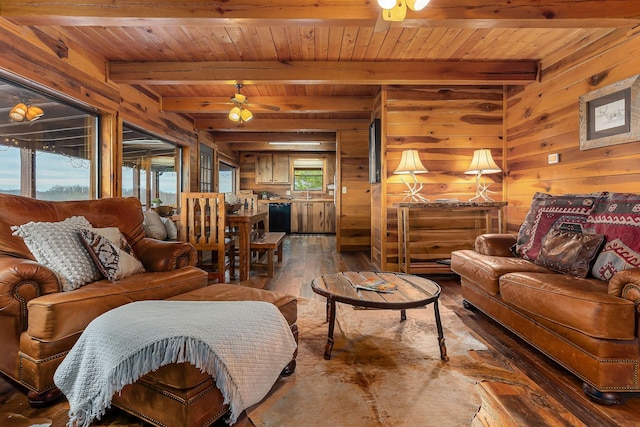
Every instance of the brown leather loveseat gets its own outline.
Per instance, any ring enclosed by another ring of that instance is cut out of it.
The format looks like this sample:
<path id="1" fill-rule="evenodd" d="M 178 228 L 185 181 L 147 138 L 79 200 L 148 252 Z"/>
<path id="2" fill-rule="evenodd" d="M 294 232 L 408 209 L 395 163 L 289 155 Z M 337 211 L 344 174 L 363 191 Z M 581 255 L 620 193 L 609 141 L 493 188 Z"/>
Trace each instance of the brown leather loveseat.
<path id="1" fill-rule="evenodd" d="M 542 193 L 535 194 L 529 211 L 518 235 L 494 234 L 478 236 L 474 250 L 461 250 L 452 252 L 451 267 L 460 277 L 465 304 L 474 306 L 507 328 L 584 381 L 583 389 L 592 399 L 607 404 L 624 403 L 624 392 L 640 392 L 640 384 L 638 375 L 640 358 L 639 328 L 640 322 L 640 194 L 604 193 L 555 196 Z"/>
<path id="2" fill-rule="evenodd" d="M 54 372 L 90 321 L 109 310 L 133 301 L 168 298 L 207 286 L 207 273 L 196 267 L 197 253 L 190 244 L 179 242 L 164 242 L 146 237 L 143 228 L 143 212 L 139 200 L 134 198 L 109 198 L 85 201 L 51 202 L 0 193 L 0 349 L 0 371 L 29 390 L 29 397 L 32 405 L 45 404 L 59 394 L 53 382 Z M 14 236 L 11 227 L 30 222 L 57 222 L 73 216 L 84 216 L 94 228 L 117 227 L 144 266 L 145 272 L 131 275 L 112 283 L 105 278 L 64 293 L 60 281 L 53 271 L 36 261 L 21 237 Z"/>

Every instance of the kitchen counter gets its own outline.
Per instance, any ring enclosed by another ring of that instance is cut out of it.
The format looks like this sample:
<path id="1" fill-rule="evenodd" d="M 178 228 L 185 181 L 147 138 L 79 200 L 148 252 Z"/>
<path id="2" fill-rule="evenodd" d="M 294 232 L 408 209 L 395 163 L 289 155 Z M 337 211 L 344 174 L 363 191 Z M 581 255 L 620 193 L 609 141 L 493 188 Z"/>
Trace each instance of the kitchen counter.
<path id="1" fill-rule="evenodd" d="M 258 203 L 283 203 L 306 202 L 321 202 L 325 203 L 328 202 L 332 202 L 335 200 L 332 198 L 314 198 L 310 199 L 302 198 L 296 198 L 292 199 L 285 199 L 263 200 L 258 200 Z"/>

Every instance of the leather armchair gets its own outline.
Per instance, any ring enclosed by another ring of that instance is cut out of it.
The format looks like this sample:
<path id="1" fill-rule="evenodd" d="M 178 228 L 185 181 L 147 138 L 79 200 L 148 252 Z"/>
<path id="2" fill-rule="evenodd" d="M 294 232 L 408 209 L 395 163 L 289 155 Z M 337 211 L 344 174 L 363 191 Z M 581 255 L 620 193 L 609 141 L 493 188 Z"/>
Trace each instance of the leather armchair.
<path id="1" fill-rule="evenodd" d="M 160 241 L 146 237 L 142 226 L 143 214 L 139 200 L 134 198 L 114 198 L 94 200 L 52 202 L 11 195 L 0 194 L 0 308 L 0 372 L 28 390 L 31 405 L 45 404 L 60 395 L 53 382 L 53 375 L 57 367 L 91 320 L 110 309 L 134 301 L 152 299 L 164 299 L 206 286 L 207 282 L 206 272 L 196 268 L 197 254 L 192 245 L 182 242 Z M 47 222 L 61 221 L 71 216 L 84 216 L 95 227 L 118 227 L 145 267 L 146 272 L 130 276 L 113 283 L 103 279 L 64 293 L 55 272 L 36 261 L 20 237 L 12 235 L 11 226 L 24 224 L 30 221 Z"/>

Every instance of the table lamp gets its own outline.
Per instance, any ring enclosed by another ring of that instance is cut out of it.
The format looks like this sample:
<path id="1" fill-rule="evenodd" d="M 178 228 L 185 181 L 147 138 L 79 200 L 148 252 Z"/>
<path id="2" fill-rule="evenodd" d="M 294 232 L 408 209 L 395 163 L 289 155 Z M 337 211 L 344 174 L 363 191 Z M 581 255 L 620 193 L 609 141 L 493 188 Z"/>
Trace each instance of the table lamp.
<path id="1" fill-rule="evenodd" d="M 474 151 L 473 157 L 470 166 L 465 172 L 465 174 L 476 174 L 476 195 L 469 200 L 471 202 L 486 202 L 495 201 L 487 195 L 494 192 L 489 190 L 490 183 L 481 182 L 482 175 L 498 173 L 502 171 L 493 160 L 491 152 L 489 149 L 480 149 Z"/>
<path id="2" fill-rule="evenodd" d="M 401 175 L 401 180 L 409 189 L 405 191 L 406 195 L 402 201 L 409 200 L 412 202 L 429 202 L 429 200 L 418 193 L 423 189 L 423 184 L 419 182 L 415 176 L 415 174 L 426 173 L 428 171 L 421 162 L 418 151 L 414 149 L 409 150 L 404 150 L 402 153 L 402 157 L 400 163 L 394 172 L 394 174 L 405 175 L 411 175 L 413 182 L 412 184 L 405 181 L 405 180 Z"/>

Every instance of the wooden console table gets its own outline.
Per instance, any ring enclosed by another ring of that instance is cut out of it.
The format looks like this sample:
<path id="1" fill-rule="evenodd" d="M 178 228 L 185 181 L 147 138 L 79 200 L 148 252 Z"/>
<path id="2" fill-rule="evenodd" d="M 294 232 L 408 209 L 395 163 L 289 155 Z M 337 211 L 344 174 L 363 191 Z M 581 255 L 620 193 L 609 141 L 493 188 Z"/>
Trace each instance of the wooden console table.
<path id="1" fill-rule="evenodd" d="M 450 269 L 445 260 L 450 259 L 450 255 L 453 250 L 473 248 L 476 237 L 481 234 L 495 232 L 503 232 L 503 208 L 508 202 L 488 202 L 482 203 L 458 202 L 437 203 L 396 203 L 398 222 L 398 262 L 400 271 L 407 273 L 421 274 L 436 273 L 450 273 Z"/>

